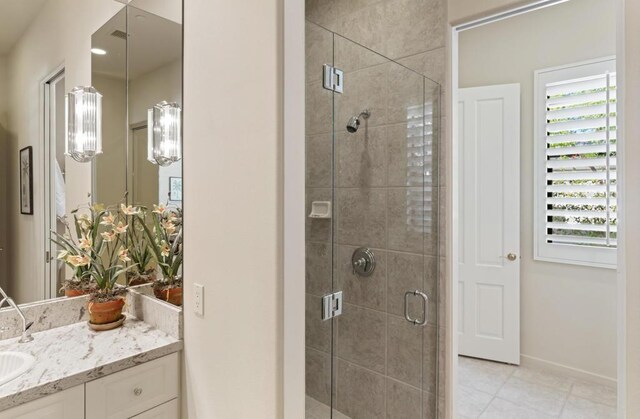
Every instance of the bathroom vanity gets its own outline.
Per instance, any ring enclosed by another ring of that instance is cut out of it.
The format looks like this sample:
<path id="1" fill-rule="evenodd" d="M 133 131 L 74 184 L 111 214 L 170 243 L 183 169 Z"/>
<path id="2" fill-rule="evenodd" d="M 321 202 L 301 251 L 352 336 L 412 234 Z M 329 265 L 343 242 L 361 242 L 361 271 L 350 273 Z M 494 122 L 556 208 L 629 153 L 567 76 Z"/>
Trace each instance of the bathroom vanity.
<path id="1" fill-rule="evenodd" d="M 86 297 L 51 300 L 22 307 L 26 317 L 35 319 L 33 341 L 20 343 L 20 322 L 14 310 L 0 310 L 0 323 L 9 325 L 4 332 L 15 336 L 0 341 L 0 357 L 5 353 L 21 353 L 33 356 L 36 362 L 23 374 L 0 386 L 0 419 L 35 418 L 59 419 L 156 418 L 174 419 L 179 417 L 180 379 L 180 352 L 182 348 L 181 331 L 182 309 L 153 298 L 145 287 L 138 287 L 127 295 L 126 311 L 127 319 L 121 328 L 97 333 L 86 325 Z"/>

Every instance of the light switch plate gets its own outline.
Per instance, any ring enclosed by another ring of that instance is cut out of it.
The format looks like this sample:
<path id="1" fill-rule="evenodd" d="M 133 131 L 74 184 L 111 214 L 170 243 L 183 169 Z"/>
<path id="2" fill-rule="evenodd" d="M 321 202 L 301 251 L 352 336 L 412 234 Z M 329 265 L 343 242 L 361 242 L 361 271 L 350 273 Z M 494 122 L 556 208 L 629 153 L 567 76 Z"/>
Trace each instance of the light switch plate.
<path id="1" fill-rule="evenodd" d="M 194 283 L 194 312 L 202 317 L 204 314 L 204 286 L 200 284 Z"/>

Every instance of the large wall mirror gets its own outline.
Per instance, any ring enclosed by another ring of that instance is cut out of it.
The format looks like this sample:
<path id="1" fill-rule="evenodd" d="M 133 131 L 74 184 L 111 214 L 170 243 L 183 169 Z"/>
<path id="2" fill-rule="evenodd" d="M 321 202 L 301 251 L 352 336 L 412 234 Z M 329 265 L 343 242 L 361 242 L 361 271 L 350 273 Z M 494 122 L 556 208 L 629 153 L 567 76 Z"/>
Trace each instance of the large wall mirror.
<path id="1" fill-rule="evenodd" d="M 70 4 L 54 1 L 35 0 L 27 2 L 13 2 L 11 7 L 3 8 L 0 25 L 11 25 L 11 36 L 0 36 L 0 212 L 0 284 L 19 304 L 63 296 L 62 284 L 73 275 L 73 270 L 56 258 L 60 247 L 49 240 L 57 233 L 64 234 L 64 222 L 77 207 L 94 203 L 117 206 L 121 203 L 153 210 L 156 206 L 173 208 L 172 223 L 182 225 L 181 109 L 182 105 L 182 0 L 132 0 L 127 4 L 114 0 L 75 0 L 74 14 L 64 10 Z M 65 97 L 76 86 L 92 86 L 101 96 L 102 153 L 82 164 L 65 154 Z M 166 123 L 168 117 L 175 118 L 171 129 L 179 131 L 179 150 L 175 143 L 159 143 L 158 125 Z M 174 157 L 168 160 L 159 158 L 166 154 Z M 123 274 L 119 282 L 127 282 Z"/>

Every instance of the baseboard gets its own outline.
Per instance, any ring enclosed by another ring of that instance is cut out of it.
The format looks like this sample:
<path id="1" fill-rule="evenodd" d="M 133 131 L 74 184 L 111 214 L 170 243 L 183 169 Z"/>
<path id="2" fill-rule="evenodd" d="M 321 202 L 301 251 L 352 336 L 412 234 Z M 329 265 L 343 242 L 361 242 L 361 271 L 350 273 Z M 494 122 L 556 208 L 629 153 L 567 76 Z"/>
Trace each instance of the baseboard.
<path id="1" fill-rule="evenodd" d="M 579 369 L 556 363 L 530 356 L 521 354 L 521 366 L 532 367 L 560 373 L 582 380 L 613 387 L 617 387 L 617 380 L 612 378 Z"/>

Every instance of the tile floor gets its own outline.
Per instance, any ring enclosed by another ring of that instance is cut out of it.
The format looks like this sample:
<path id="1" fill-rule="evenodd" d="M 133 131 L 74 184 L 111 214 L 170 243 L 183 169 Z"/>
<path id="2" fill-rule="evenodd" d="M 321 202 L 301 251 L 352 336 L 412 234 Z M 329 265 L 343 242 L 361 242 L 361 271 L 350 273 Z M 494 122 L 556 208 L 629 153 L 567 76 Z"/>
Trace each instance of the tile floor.
<path id="1" fill-rule="evenodd" d="M 616 388 L 584 381 L 556 373 L 525 367 L 520 367 L 459 356 L 458 385 L 458 418 L 463 419 L 543 419 L 550 418 L 573 419 L 616 419 Z"/>
<path id="2" fill-rule="evenodd" d="M 560 374 L 521 366 L 520 367 L 466 357 L 459 357 L 458 419 L 545 419 L 549 418 L 572 419 L 616 419 L 616 391 L 614 387 L 588 382 Z M 310 397 L 306 397 L 306 419 L 330 419 L 330 407 Z M 332 419 L 351 419 L 334 409 Z"/>

